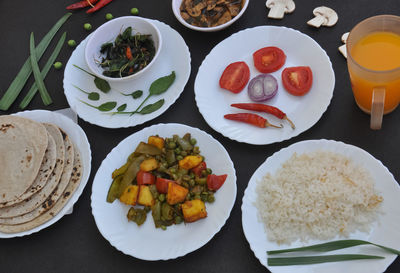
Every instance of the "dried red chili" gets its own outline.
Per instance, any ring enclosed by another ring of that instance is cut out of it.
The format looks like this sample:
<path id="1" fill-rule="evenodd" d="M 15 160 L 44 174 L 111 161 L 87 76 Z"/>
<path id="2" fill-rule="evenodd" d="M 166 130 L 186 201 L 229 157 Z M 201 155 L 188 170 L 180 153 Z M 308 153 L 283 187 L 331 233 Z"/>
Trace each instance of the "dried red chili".
<path id="1" fill-rule="evenodd" d="M 257 103 L 239 103 L 235 104 L 231 104 L 232 107 L 235 107 L 241 109 L 263 112 L 271 114 L 279 118 L 280 119 L 284 119 L 288 121 L 293 129 L 295 129 L 295 126 L 293 122 L 289 119 L 285 113 L 278 108 L 273 106 Z"/>
<path id="2" fill-rule="evenodd" d="M 231 120 L 247 123 L 261 128 L 270 127 L 278 128 L 282 128 L 282 124 L 281 126 L 277 126 L 272 124 L 268 122 L 268 120 L 256 114 L 248 113 L 239 113 L 235 114 L 228 114 L 224 115 L 224 118 Z"/>
<path id="3" fill-rule="evenodd" d="M 85 12 L 88 13 L 92 13 L 97 11 L 108 4 L 114 0 L 100 0 L 95 6 Z"/>
<path id="4" fill-rule="evenodd" d="M 65 8 L 69 10 L 73 10 L 80 9 L 85 7 L 92 6 L 93 8 L 93 4 L 94 4 L 100 0 L 84 0 L 70 5 Z"/>

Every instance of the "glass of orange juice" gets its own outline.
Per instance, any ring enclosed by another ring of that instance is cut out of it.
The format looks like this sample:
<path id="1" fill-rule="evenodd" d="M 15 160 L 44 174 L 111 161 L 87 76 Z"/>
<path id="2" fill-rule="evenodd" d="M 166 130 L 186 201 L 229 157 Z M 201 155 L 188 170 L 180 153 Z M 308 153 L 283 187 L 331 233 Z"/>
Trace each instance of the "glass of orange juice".
<path id="1" fill-rule="evenodd" d="M 353 92 L 356 103 L 363 111 L 371 115 L 371 129 L 380 129 L 382 122 L 382 116 L 394 110 L 398 105 L 400 101 L 400 17 L 391 15 L 380 15 L 366 19 L 355 26 L 351 31 L 347 40 L 347 63 Z"/>

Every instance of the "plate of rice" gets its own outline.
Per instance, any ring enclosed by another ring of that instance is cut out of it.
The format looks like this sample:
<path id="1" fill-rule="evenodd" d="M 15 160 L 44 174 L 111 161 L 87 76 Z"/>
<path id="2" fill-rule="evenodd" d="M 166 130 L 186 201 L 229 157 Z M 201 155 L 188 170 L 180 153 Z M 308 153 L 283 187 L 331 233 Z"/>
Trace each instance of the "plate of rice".
<path id="1" fill-rule="evenodd" d="M 359 260 L 310 265 L 288 266 L 268 266 L 266 251 L 298 247 L 344 239 L 355 239 L 364 240 L 396 249 L 400 249 L 400 209 L 398 202 L 400 195 L 400 187 L 390 172 L 381 162 L 365 151 L 352 145 L 330 140 L 309 140 L 296 143 L 272 155 L 253 174 L 245 191 L 242 204 L 242 224 L 245 236 L 252 250 L 261 263 L 272 272 L 384 272 L 397 256 L 370 246 L 359 246 L 318 255 L 341 254 L 362 254 L 382 256 L 386 259 L 372 260 Z M 308 254 L 296 253 L 291 256 L 304 256 Z"/>

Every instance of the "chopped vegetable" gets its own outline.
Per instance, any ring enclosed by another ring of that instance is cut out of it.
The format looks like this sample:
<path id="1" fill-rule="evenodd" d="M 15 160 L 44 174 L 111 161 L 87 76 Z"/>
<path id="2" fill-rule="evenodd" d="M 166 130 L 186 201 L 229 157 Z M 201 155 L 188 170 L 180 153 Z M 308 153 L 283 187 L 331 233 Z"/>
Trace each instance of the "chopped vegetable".
<path id="1" fill-rule="evenodd" d="M 84 29 L 88 31 L 90 31 L 92 29 L 92 25 L 89 23 L 85 23 L 84 25 Z"/>
<path id="2" fill-rule="evenodd" d="M 221 175 L 209 174 L 207 177 L 207 187 L 209 190 L 216 191 L 223 185 L 227 177 L 227 174 Z"/>
<path id="3" fill-rule="evenodd" d="M 0 101 L 0 110 L 7 111 L 12 104 L 15 100 L 17 98 L 29 77 L 32 72 L 30 57 L 25 62 L 17 75 L 3 96 Z M 60 28 L 71 15 L 71 13 L 67 13 L 60 19 L 56 23 L 45 36 L 41 41 L 36 48 L 36 55 L 37 59 L 40 59 L 44 52 L 47 48 L 51 41 L 54 36 Z M 54 62 L 51 62 L 50 64 L 50 65 Z"/>
<path id="4" fill-rule="evenodd" d="M 317 264 L 330 262 L 347 261 L 351 260 L 370 259 L 384 259 L 384 257 L 378 256 L 369 255 L 355 254 L 338 254 L 336 255 L 314 256 L 292 257 L 272 258 L 268 258 L 267 261 L 269 266 L 281 266 L 298 265 Z"/>
<path id="5" fill-rule="evenodd" d="M 268 18 L 278 19 L 282 19 L 286 13 L 292 13 L 295 9 L 295 4 L 293 0 L 267 0 L 266 3 L 266 7 L 270 9 L 269 13 L 268 14 Z"/>
<path id="6" fill-rule="evenodd" d="M 168 191 L 168 184 L 171 183 L 175 183 L 175 181 L 159 177 L 157 177 L 156 182 L 156 188 L 159 193 L 161 193 L 166 194 Z"/>
<path id="7" fill-rule="evenodd" d="M 93 6 L 93 4 L 94 4 L 100 0 L 83 0 L 76 3 L 69 5 L 66 9 L 70 10 L 74 10 L 84 8 L 90 6 L 94 7 Z"/>
<path id="8" fill-rule="evenodd" d="M 154 205 L 155 201 L 153 196 L 150 190 L 149 186 L 145 185 L 140 185 L 139 188 L 139 193 L 137 203 L 141 205 L 147 206 L 151 206 Z"/>
<path id="9" fill-rule="evenodd" d="M 238 113 L 236 114 L 230 114 L 224 115 L 224 118 L 231 120 L 242 122 L 256 126 L 262 128 L 271 127 L 278 128 L 282 128 L 282 124 L 281 126 L 277 126 L 272 124 L 268 122 L 268 120 L 258 115 L 250 113 Z"/>
<path id="10" fill-rule="evenodd" d="M 100 0 L 95 6 L 85 12 L 89 14 L 97 11 L 105 6 L 111 2 L 113 1 L 111 0 Z"/>
<path id="11" fill-rule="evenodd" d="M 130 11 L 131 14 L 134 15 L 138 15 L 139 13 L 139 12 L 138 8 L 132 8 Z"/>
<path id="12" fill-rule="evenodd" d="M 135 222 L 139 227 L 141 225 L 146 221 L 147 217 L 147 213 L 146 209 L 142 209 L 131 207 L 128 212 L 127 217 L 129 221 L 131 221 Z"/>
<path id="13" fill-rule="evenodd" d="M 160 137 L 156 136 L 150 136 L 148 139 L 148 144 L 154 145 L 155 146 L 159 148 L 160 149 L 164 148 L 164 139 Z"/>
<path id="14" fill-rule="evenodd" d="M 71 39 L 72 40 L 68 40 L 67 44 L 69 45 L 67 46 L 74 47 L 76 46 L 76 41 Z"/>
<path id="15" fill-rule="evenodd" d="M 170 183 L 168 184 L 167 199 L 167 203 L 171 205 L 173 205 L 184 201 L 185 200 L 188 193 L 189 192 L 188 189 L 175 183 Z"/>
<path id="16" fill-rule="evenodd" d="M 181 160 L 179 162 L 179 166 L 184 169 L 188 170 L 193 168 L 197 166 L 203 161 L 203 157 L 199 155 L 188 155 L 190 156 L 186 156 Z"/>
<path id="17" fill-rule="evenodd" d="M 207 169 L 207 166 L 205 161 L 202 161 L 200 164 L 190 170 L 198 177 L 201 177 L 202 176 L 202 172 Z"/>
<path id="18" fill-rule="evenodd" d="M 62 66 L 63 66 L 61 62 L 57 61 L 59 62 L 56 62 L 53 64 L 54 68 L 58 70 L 62 68 Z"/>
<path id="19" fill-rule="evenodd" d="M 312 71 L 310 67 L 306 66 L 301 66 L 297 67 L 291 67 L 285 68 L 282 72 L 282 82 L 285 89 L 291 94 L 296 96 L 300 96 L 304 95 L 310 91 L 312 85 L 313 79 Z"/>
<path id="20" fill-rule="evenodd" d="M 234 93 L 238 93 L 243 90 L 247 83 L 248 83 L 250 75 L 250 71 L 249 68 L 245 62 L 236 62 L 228 65 L 223 72 L 219 81 L 219 84 L 221 88 L 228 90 Z"/>
<path id="21" fill-rule="evenodd" d="M 140 170 L 147 172 L 157 169 L 159 164 L 157 160 L 154 158 L 148 158 L 150 159 L 145 159 L 140 165 Z"/>
<path id="22" fill-rule="evenodd" d="M 276 71 L 280 69 L 284 64 L 286 60 L 286 56 L 282 50 L 280 48 L 271 46 L 272 47 L 265 47 L 260 49 L 253 53 L 253 58 L 254 64 L 257 70 L 262 73 L 271 73 Z"/>
<path id="23" fill-rule="evenodd" d="M 202 218 L 203 218 L 207 217 L 207 213 L 205 205 L 206 204 L 202 201 L 197 199 L 189 201 L 184 201 L 186 202 L 182 204 L 182 211 L 185 221 L 191 223 L 189 222 L 194 222 Z"/>
<path id="24" fill-rule="evenodd" d="M 136 180 L 138 185 L 148 185 L 155 184 L 156 179 L 154 175 L 149 172 L 148 172 L 141 170 L 137 173 Z"/>
<path id="25" fill-rule="evenodd" d="M 38 65 L 36 56 L 37 56 L 36 50 L 35 48 L 34 35 L 32 31 L 30 38 L 30 56 L 32 69 L 37 86 L 43 102 L 46 106 L 52 103 L 52 100 L 46 88 Z"/>
<path id="26" fill-rule="evenodd" d="M 255 111 L 268 113 L 273 115 L 280 119 L 284 119 L 288 121 L 293 129 L 295 129 L 295 126 L 293 122 L 289 119 L 285 113 L 278 108 L 273 106 L 263 104 L 255 103 L 239 103 L 235 104 L 231 104 L 232 107 L 235 107 L 241 109 L 250 110 Z"/>
<path id="27" fill-rule="evenodd" d="M 125 189 L 123 193 L 120 197 L 119 200 L 123 203 L 127 205 L 132 205 L 132 206 L 136 205 L 138 195 L 139 191 L 139 186 L 137 185 L 130 185 Z"/>
<path id="28" fill-rule="evenodd" d="M 268 100 L 274 97 L 276 94 L 278 90 L 278 83 L 274 76 L 273 76 L 269 74 L 260 74 L 252 79 L 249 84 L 248 87 L 248 92 L 249 98 L 253 101 L 260 102 Z"/>

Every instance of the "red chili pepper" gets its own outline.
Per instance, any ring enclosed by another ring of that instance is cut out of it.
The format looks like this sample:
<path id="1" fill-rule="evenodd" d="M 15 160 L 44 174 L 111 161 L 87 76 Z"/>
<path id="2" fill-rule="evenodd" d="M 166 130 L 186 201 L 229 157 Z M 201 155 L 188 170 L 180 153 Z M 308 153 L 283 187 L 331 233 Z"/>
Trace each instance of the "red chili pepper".
<path id="1" fill-rule="evenodd" d="M 250 124 L 261 128 L 270 127 L 278 128 L 282 128 L 282 124 L 281 126 L 277 126 L 272 124 L 268 122 L 268 120 L 256 114 L 248 113 L 238 113 L 236 114 L 230 114 L 224 115 L 224 118 L 231 120 L 233 120 Z"/>
<path id="2" fill-rule="evenodd" d="M 131 50 L 132 49 L 128 46 L 127 45 L 126 52 L 126 56 L 128 60 L 131 60 L 133 58 Z"/>
<path id="3" fill-rule="evenodd" d="M 100 0 L 95 6 L 85 12 L 88 13 L 92 13 L 97 11 L 108 4 L 114 0 Z"/>
<path id="4" fill-rule="evenodd" d="M 235 107 L 240 109 L 251 110 L 255 111 L 268 113 L 273 115 L 279 118 L 280 119 L 284 119 L 288 121 L 293 129 L 295 129 L 295 126 L 293 122 L 289 119 L 285 113 L 278 108 L 273 106 L 257 103 L 239 103 L 235 104 L 231 104 L 232 107 Z"/>
<path id="5" fill-rule="evenodd" d="M 80 9 L 85 7 L 92 6 L 93 8 L 93 4 L 94 4 L 100 0 L 84 0 L 70 5 L 65 8 L 69 10 L 73 10 Z"/>

